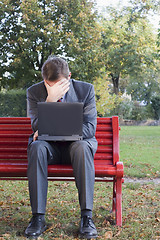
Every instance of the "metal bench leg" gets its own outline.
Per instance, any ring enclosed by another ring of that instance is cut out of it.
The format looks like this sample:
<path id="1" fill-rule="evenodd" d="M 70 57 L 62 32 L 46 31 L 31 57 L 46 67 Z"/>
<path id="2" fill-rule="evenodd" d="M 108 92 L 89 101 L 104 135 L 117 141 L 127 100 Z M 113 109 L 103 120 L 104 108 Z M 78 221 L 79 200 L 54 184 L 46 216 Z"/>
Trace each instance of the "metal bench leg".
<path id="1" fill-rule="evenodd" d="M 122 178 L 117 178 L 116 185 L 116 225 L 121 226 L 122 226 Z"/>

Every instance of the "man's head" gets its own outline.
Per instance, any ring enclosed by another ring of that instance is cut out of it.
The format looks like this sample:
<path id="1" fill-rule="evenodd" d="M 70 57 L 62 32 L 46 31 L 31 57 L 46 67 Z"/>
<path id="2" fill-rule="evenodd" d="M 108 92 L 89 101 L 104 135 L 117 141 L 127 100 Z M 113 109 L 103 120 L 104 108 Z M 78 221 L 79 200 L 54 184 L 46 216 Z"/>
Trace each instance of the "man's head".
<path id="1" fill-rule="evenodd" d="M 55 82 L 63 78 L 69 79 L 71 75 L 70 71 L 69 70 L 68 63 L 66 61 L 59 57 L 54 56 L 50 56 L 45 62 L 42 67 L 42 76 L 44 80 L 51 82 Z"/>

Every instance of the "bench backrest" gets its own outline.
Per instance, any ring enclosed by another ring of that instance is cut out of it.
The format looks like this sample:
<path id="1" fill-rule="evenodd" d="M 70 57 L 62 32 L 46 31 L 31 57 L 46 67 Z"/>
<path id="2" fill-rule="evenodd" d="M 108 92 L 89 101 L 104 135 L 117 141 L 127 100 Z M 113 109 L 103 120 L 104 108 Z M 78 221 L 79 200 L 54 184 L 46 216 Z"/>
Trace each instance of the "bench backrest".
<path id="1" fill-rule="evenodd" d="M 13 117 L 2 117 L 0 120 L 0 161 L 7 162 L 11 162 L 18 163 L 27 161 L 27 147 L 29 135 L 32 133 L 31 124 L 30 118 L 24 117 L 17 117 L 19 118 Z M 100 164 L 115 165 L 116 162 L 119 161 L 119 127 L 118 118 L 119 117 L 115 116 L 111 118 L 97 118 L 96 138 L 98 142 L 98 148 L 94 160 L 96 161 L 100 161 Z"/>

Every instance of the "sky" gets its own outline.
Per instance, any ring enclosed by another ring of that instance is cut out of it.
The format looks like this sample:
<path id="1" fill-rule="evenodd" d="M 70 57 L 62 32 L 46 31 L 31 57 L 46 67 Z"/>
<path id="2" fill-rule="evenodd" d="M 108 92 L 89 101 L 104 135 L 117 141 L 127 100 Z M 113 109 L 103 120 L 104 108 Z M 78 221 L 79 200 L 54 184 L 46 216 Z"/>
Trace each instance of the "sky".
<path id="1" fill-rule="evenodd" d="M 100 6 L 107 6 L 111 5 L 116 6 L 119 1 L 120 0 L 96 0 L 97 4 Z M 128 3 L 128 1 L 126 0 L 121 0 L 122 4 L 124 5 Z"/>
<path id="2" fill-rule="evenodd" d="M 115 7 L 117 6 L 118 8 L 119 2 L 121 2 L 121 5 L 125 6 L 129 5 L 129 1 L 127 0 L 120 0 L 122 1 L 118 0 L 96 0 L 98 9 L 99 9 L 99 11 L 106 6 L 111 6 Z M 150 21 L 156 29 L 160 28 L 160 15 L 156 14 L 158 15 L 154 14 L 153 16 L 153 14 L 149 16 L 149 19 Z"/>

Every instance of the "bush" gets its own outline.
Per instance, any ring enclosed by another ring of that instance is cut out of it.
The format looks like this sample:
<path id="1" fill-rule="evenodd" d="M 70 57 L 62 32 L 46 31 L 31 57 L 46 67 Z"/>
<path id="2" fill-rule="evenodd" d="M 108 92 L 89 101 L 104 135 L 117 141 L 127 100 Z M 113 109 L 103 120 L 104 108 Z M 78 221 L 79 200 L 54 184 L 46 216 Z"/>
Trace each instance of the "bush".
<path id="1" fill-rule="evenodd" d="M 0 93 L 0 117 L 26 117 L 27 113 L 26 94 L 26 90 L 9 90 L 11 91 L 1 92 Z"/>
<path id="2" fill-rule="evenodd" d="M 117 114 L 123 119 L 131 119 L 132 117 L 133 102 L 127 99 L 126 99 L 120 103 L 117 109 L 118 109 Z"/>
<path id="3" fill-rule="evenodd" d="M 142 120 L 146 120 L 147 118 L 146 107 L 144 106 L 140 106 L 139 103 L 135 102 L 134 102 L 131 115 L 131 120 L 142 121 Z"/>
<path id="4" fill-rule="evenodd" d="M 152 114 L 148 112 L 148 106 L 140 106 L 138 102 L 131 101 L 128 99 L 124 99 L 118 106 L 115 111 L 110 114 L 113 115 L 118 115 L 120 118 L 128 120 L 134 120 L 139 121 L 146 120 L 149 116 L 149 118 L 153 116 L 150 115 Z"/>

